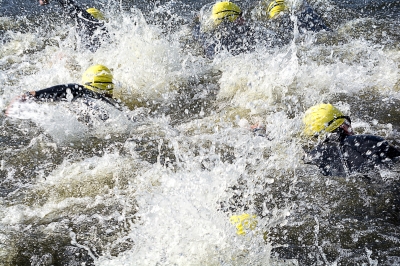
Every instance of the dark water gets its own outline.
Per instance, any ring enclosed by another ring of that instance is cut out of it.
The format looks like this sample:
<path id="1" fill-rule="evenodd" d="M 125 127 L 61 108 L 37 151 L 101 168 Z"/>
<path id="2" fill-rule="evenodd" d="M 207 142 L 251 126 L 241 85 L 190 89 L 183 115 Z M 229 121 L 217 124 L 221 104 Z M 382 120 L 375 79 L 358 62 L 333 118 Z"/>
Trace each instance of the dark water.
<path id="1" fill-rule="evenodd" d="M 253 52 L 234 56 L 223 53 L 212 60 L 206 59 L 191 38 L 190 26 L 194 17 L 206 1 L 81 1 L 82 5 L 98 4 L 109 19 L 107 26 L 114 40 L 93 53 L 77 48 L 73 21 L 64 18 L 55 0 L 48 7 L 39 7 L 35 1 L 3 1 L 0 8 L 0 85 L 0 106 L 3 111 L 0 120 L 0 265 L 398 265 L 400 261 L 400 193 L 399 168 L 371 173 L 367 176 L 335 177 L 328 178 L 319 174 L 317 168 L 302 163 L 303 148 L 316 144 L 301 137 L 301 118 L 307 108 L 319 102 L 331 102 L 352 117 L 355 132 L 380 135 L 399 147 L 400 59 L 399 1 L 309 1 L 333 31 L 283 36 L 279 45 L 269 46 L 262 40 Z M 24 103 L 15 107 L 11 116 L 6 117 L 4 111 L 14 98 L 24 92 L 70 82 L 79 82 L 82 71 L 94 63 L 105 64 L 113 70 L 119 94 L 127 107 L 122 112 L 103 105 L 111 117 L 105 122 L 87 112 L 79 103 Z M 258 221 L 256 229 L 240 237 L 228 219 L 232 214 L 253 213 Z M 249 24 L 268 33 L 270 24 L 252 12 L 258 2 L 248 0 L 239 3 Z M 255 122 L 266 125 L 266 137 L 254 135 L 249 129 Z"/>

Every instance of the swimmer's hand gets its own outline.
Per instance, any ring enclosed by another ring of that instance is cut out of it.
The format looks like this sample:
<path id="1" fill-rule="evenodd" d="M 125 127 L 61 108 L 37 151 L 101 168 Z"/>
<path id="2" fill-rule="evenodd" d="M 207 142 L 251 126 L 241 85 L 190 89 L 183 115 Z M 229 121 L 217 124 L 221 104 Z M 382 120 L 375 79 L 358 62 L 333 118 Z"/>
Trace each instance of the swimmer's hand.
<path id="1" fill-rule="evenodd" d="M 258 124 L 251 125 L 250 129 L 256 136 L 260 136 L 264 137 L 268 136 L 266 134 L 266 126 L 260 123 L 256 123 Z"/>
<path id="2" fill-rule="evenodd" d="M 8 116 L 10 115 L 10 112 L 13 106 L 16 102 L 23 102 L 30 98 L 34 97 L 36 92 L 34 91 L 32 91 L 18 96 L 13 99 L 10 103 L 5 111 L 5 115 Z"/>
<path id="3" fill-rule="evenodd" d="M 39 3 L 41 6 L 49 4 L 49 0 L 39 0 Z"/>

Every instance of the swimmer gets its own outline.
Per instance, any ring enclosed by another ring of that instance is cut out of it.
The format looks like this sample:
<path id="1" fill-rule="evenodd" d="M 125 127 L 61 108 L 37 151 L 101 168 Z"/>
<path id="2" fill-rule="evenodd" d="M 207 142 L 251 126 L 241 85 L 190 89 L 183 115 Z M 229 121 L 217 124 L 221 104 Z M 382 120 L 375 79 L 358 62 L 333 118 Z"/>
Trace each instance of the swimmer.
<path id="1" fill-rule="evenodd" d="M 93 65 L 84 72 L 82 76 L 82 84 L 73 83 L 56 85 L 51 87 L 40 90 L 28 92 L 20 96 L 18 96 L 16 100 L 21 101 L 30 100 L 51 102 L 60 101 L 73 101 L 79 98 L 83 98 L 88 105 L 93 100 L 101 100 L 119 109 L 121 109 L 117 101 L 113 96 L 113 91 L 114 87 L 113 80 L 113 76 L 110 70 L 105 65 Z M 8 115 L 10 109 L 15 99 L 9 106 L 6 111 L 6 115 Z"/>
<path id="2" fill-rule="evenodd" d="M 206 56 L 211 59 L 218 53 L 223 50 L 230 52 L 233 56 L 245 52 L 252 51 L 254 48 L 254 42 L 252 30 L 246 23 L 242 15 L 243 14 L 239 6 L 229 1 L 224 1 L 222 2 L 217 2 L 211 6 L 207 5 L 203 7 L 193 28 L 193 37 L 202 47 Z"/>
<path id="3" fill-rule="evenodd" d="M 351 119 L 334 106 L 330 104 L 319 104 L 310 108 L 306 111 L 303 119 L 304 125 L 304 134 L 308 136 L 322 136 L 322 141 L 317 144 L 314 148 L 305 155 L 304 159 L 305 163 L 317 165 L 323 175 L 330 176 L 348 176 L 354 173 L 360 173 L 365 174 L 374 169 L 389 168 L 400 159 L 400 151 L 381 137 L 372 135 L 355 135 L 351 125 Z"/>
<path id="4" fill-rule="evenodd" d="M 258 12 L 260 16 L 270 22 L 272 22 L 270 26 L 276 29 L 283 27 L 286 31 L 287 30 L 293 31 L 293 24 L 291 16 L 290 8 L 284 0 L 264 0 L 266 1 L 261 1 L 255 12 Z M 324 30 L 326 31 L 330 31 L 329 27 L 327 27 L 321 18 L 321 16 L 315 12 L 315 10 L 305 1 L 303 1 L 300 7 L 294 13 L 297 22 L 297 26 L 300 33 L 304 33 L 308 31 L 317 32 Z"/>
<path id="5" fill-rule="evenodd" d="M 108 31 L 104 24 L 105 18 L 103 14 L 96 8 L 92 8 L 84 9 L 77 5 L 71 0 L 57 0 L 64 9 L 66 14 L 70 17 L 76 21 L 76 28 L 80 41 L 85 48 L 90 50 L 90 51 L 94 52 L 101 46 L 102 42 L 110 39 Z M 39 5 L 45 5 L 49 4 L 49 0 L 39 0 Z"/>

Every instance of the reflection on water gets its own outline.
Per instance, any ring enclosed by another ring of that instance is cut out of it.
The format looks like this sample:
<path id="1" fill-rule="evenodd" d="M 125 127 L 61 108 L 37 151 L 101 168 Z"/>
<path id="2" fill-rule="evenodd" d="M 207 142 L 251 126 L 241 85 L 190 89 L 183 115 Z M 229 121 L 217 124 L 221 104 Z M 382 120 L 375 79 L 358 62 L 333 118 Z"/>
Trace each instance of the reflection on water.
<path id="1" fill-rule="evenodd" d="M 5 110 L 13 98 L 24 92 L 72 82 L 79 82 L 82 71 L 92 64 L 100 63 L 112 68 L 116 82 L 116 90 L 127 107 L 120 111 L 101 105 L 108 118 L 104 121 L 78 102 L 46 103 L 26 102 L 14 105 L 9 117 L 0 116 L 0 261 L 5 265 L 334 265 L 342 264 L 395 265 L 400 263 L 399 234 L 395 229 L 400 223 L 399 168 L 346 178 L 320 176 L 316 167 L 302 164 L 303 148 L 314 144 L 303 139 L 300 133 L 302 115 L 307 108 L 319 102 L 336 103 L 352 120 L 356 133 L 376 134 L 399 146 L 399 35 L 398 2 L 394 1 L 309 1 L 334 32 L 280 35 L 272 32 L 267 21 L 254 21 L 250 11 L 243 16 L 267 38 L 259 42 L 254 52 L 232 56 L 224 52 L 212 60 L 206 59 L 191 38 L 191 20 L 206 1 L 136 1 L 100 2 L 103 11 L 111 18 L 107 25 L 113 40 L 94 53 L 78 49 L 73 28 L 74 23 L 59 16 L 60 9 L 55 2 L 47 9 L 34 4 L 9 1 L 1 8 L 0 30 L 2 45 L 0 49 L 0 108 Z M 240 237 L 229 220 L 230 214 L 255 213 L 258 223 L 255 229 Z M 265 125 L 265 134 L 255 135 L 248 129 L 255 123 Z M 258 2 L 244 1 L 241 8 L 251 10 Z M 281 38 L 278 43 L 269 42 L 275 35 Z"/>

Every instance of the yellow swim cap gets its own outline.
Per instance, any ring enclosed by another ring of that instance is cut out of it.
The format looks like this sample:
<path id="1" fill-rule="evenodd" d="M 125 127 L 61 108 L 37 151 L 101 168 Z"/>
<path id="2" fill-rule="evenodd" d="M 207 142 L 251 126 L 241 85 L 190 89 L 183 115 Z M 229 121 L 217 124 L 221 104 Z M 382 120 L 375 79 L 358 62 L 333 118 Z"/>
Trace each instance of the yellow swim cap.
<path id="1" fill-rule="evenodd" d="M 257 225 L 256 215 L 252 215 L 245 213 L 244 213 L 240 215 L 234 215 L 230 217 L 230 222 L 234 225 L 236 226 L 237 232 L 235 232 L 239 235 L 245 235 L 246 233 L 245 229 L 246 230 L 254 230 Z"/>
<path id="2" fill-rule="evenodd" d="M 113 78 L 113 76 L 111 72 L 108 68 L 103 65 L 94 65 L 90 67 L 83 73 L 82 78 L 82 82 L 85 88 L 100 93 L 107 93 L 111 94 L 113 93 L 113 89 L 114 87 L 112 82 Z"/>
<path id="3" fill-rule="evenodd" d="M 105 18 L 102 12 L 99 10 L 95 8 L 88 8 L 86 11 L 96 19 L 99 20 L 105 20 Z"/>
<path id="4" fill-rule="evenodd" d="M 274 18 L 277 15 L 281 12 L 285 10 L 286 10 L 286 6 L 284 2 L 284 0 L 273 0 L 269 5 L 267 11 L 267 13 L 270 19 Z"/>
<path id="5" fill-rule="evenodd" d="M 328 132 L 332 132 L 345 122 L 345 119 L 342 112 L 331 104 L 320 104 L 311 107 L 306 111 L 303 119 L 303 123 L 305 124 L 304 134 L 312 136 L 321 132 L 322 131 Z"/>
<path id="6" fill-rule="evenodd" d="M 236 20 L 242 13 L 240 7 L 235 4 L 228 1 L 223 1 L 225 2 L 219 2 L 215 4 L 212 8 L 212 12 L 211 16 L 213 20 L 215 25 L 219 25 L 222 21 L 226 19 L 232 22 Z"/>

